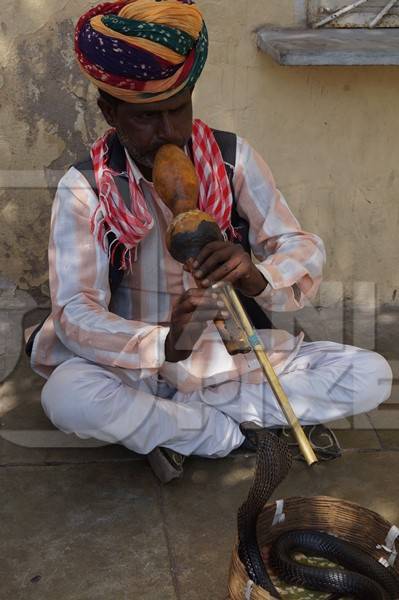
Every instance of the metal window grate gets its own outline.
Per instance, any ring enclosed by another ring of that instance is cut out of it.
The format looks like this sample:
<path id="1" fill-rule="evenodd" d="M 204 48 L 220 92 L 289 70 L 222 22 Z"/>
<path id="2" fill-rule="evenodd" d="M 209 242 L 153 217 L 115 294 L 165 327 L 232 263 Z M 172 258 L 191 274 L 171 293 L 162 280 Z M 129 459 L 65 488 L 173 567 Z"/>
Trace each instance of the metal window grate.
<path id="1" fill-rule="evenodd" d="M 344 14 L 324 25 L 326 27 L 340 28 L 357 27 L 369 27 L 375 18 L 388 4 L 388 0 L 368 0 L 361 5 Z M 334 12 L 354 3 L 356 0 L 309 0 L 308 5 L 308 17 L 309 23 L 312 27 L 321 22 Z M 373 26 L 382 27 L 399 27 L 399 1 L 397 1 L 381 19 Z"/>

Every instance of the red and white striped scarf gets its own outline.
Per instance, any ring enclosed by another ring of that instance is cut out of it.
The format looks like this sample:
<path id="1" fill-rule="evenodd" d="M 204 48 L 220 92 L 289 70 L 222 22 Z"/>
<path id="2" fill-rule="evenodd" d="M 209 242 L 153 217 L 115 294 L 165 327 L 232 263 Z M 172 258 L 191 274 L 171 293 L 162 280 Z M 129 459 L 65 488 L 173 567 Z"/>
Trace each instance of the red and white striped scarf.
<path id="1" fill-rule="evenodd" d="M 110 129 L 94 143 L 91 149 L 91 156 L 99 197 L 99 203 L 91 219 L 91 231 L 105 250 L 104 239 L 111 230 L 116 237 L 108 249 L 109 260 L 113 263 L 116 249 L 121 244 L 124 248 L 122 255 L 121 270 L 128 270 L 136 258 L 136 249 L 141 240 L 150 232 L 154 225 L 153 217 L 148 209 L 144 195 L 134 177 L 129 161 L 126 161 L 130 195 L 130 206 L 127 208 L 113 178 L 118 174 L 108 166 L 109 151 L 107 142 L 115 130 Z M 194 164 L 199 180 L 199 193 L 198 208 L 214 217 L 223 233 L 232 232 L 231 215 L 233 198 L 222 154 L 211 129 L 202 120 L 196 119 L 193 124 L 192 141 Z"/>

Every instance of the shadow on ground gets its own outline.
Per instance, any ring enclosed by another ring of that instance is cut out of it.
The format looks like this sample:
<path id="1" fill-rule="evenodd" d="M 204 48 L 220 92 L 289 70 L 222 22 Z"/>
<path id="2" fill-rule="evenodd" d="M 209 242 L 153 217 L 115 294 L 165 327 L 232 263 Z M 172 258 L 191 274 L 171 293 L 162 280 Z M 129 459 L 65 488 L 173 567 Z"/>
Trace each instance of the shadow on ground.
<path id="1" fill-rule="evenodd" d="M 254 468 L 254 456 L 234 455 L 222 460 L 188 459 L 183 480 L 163 487 L 155 480 L 144 459 L 119 446 L 103 446 L 93 441 L 83 441 L 55 431 L 40 409 L 40 391 L 44 381 L 31 372 L 23 357 L 13 373 L 0 387 L 0 474 L 2 494 L 1 509 L 0 564 L 1 598 L 11 600 L 120 600 L 137 598 L 147 600 L 225 600 L 230 557 L 236 534 L 236 513 L 249 488 Z M 310 470 L 298 462 L 277 492 L 278 497 L 325 494 L 357 502 L 380 513 L 391 522 L 399 523 L 399 393 L 395 384 L 392 398 L 384 407 L 368 415 L 333 424 L 335 431 L 344 449 L 343 458 Z M 397 379 L 399 376 L 397 338 L 388 312 L 376 328 L 377 349 L 390 359 Z M 313 339 L 323 339 L 322 329 L 312 335 Z"/>

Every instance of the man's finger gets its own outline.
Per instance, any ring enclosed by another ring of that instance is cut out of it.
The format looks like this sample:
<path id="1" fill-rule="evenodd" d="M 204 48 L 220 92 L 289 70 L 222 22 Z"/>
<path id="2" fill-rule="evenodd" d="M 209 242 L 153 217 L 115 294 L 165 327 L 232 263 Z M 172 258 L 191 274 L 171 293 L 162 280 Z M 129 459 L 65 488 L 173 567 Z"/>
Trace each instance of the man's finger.
<path id="1" fill-rule="evenodd" d="M 176 313 L 179 314 L 192 313 L 197 310 L 212 310 L 217 311 L 224 307 L 222 300 L 218 300 L 211 295 L 208 295 L 204 297 L 193 297 L 187 298 L 179 304 L 179 305 L 176 309 Z"/>
<path id="2" fill-rule="evenodd" d="M 215 283 L 223 281 L 233 281 L 233 280 L 228 279 L 229 275 L 239 267 L 241 267 L 242 261 L 242 256 L 236 255 L 226 262 L 210 273 L 201 281 L 201 285 L 205 287 L 209 287 Z M 241 271 L 244 273 L 246 268 L 242 265 Z M 234 277 L 234 281 L 237 279 Z"/>
<path id="3" fill-rule="evenodd" d="M 218 319 L 224 320 L 228 320 L 230 317 L 230 315 L 226 308 L 222 309 L 220 308 L 216 309 L 214 308 L 212 309 L 196 309 L 195 311 L 183 313 L 178 317 L 178 322 L 184 329 L 190 326 L 190 324 L 201 323 Z"/>
<path id="4" fill-rule="evenodd" d="M 211 302 L 214 297 L 210 291 L 199 288 L 191 288 L 183 293 L 178 299 L 178 304 L 182 304 L 188 302 L 186 301 L 191 301 L 195 302 L 203 299 Z"/>
<path id="5" fill-rule="evenodd" d="M 233 284 L 237 282 L 243 278 L 246 272 L 246 271 L 245 267 L 241 264 L 239 264 L 236 268 L 232 270 L 227 274 L 219 281 L 224 282 L 228 282 Z"/>
<path id="6" fill-rule="evenodd" d="M 226 245 L 230 246 L 231 244 L 227 242 L 223 241 L 214 241 L 216 242 L 211 242 L 204 246 L 198 255 L 193 263 L 194 268 L 196 269 L 200 268 L 207 258 L 217 251 L 221 249 L 226 247 Z"/>
<path id="7" fill-rule="evenodd" d="M 213 273 L 219 265 L 221 265 L 225 263 L 233 257 L 231 256 L 237 255 L 237 249 L 232 246 L 226 246 L 215 251 L 201 264 L 199 268 L 194 271 L 194 276 L 198 279 L 202 279 Z"/>
<path id="8" fill-rule="evenodd" d="M 199 309 L 190 314 L 190 319 L 188 323 L 189 326 L 189 323 L 204 322 L 216 320 L 220 319 L 221 320 L 227 320 L 230 318 L 230 314 L 226 309 L 222 310 L 201 310 Z"/>

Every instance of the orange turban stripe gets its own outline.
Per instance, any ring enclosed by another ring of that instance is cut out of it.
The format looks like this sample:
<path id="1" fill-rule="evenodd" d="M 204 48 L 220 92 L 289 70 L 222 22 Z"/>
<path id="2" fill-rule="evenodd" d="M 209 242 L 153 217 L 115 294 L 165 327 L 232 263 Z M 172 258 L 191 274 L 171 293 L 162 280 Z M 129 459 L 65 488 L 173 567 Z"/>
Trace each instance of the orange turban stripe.
<path id="1" fill-rule="evenodd" d="M 97 5 L 79 19 L 75 32 L 75 49 L 80 68 L 92 83 L 113 96 L 130 103 L 144 103 L 164 100 L 189 87 L 193 87 L 200 75 L 206 62 L 208 50 L 208 38 L 206 26 L 200 11 L 191 0 L 125 0 Z"/>

